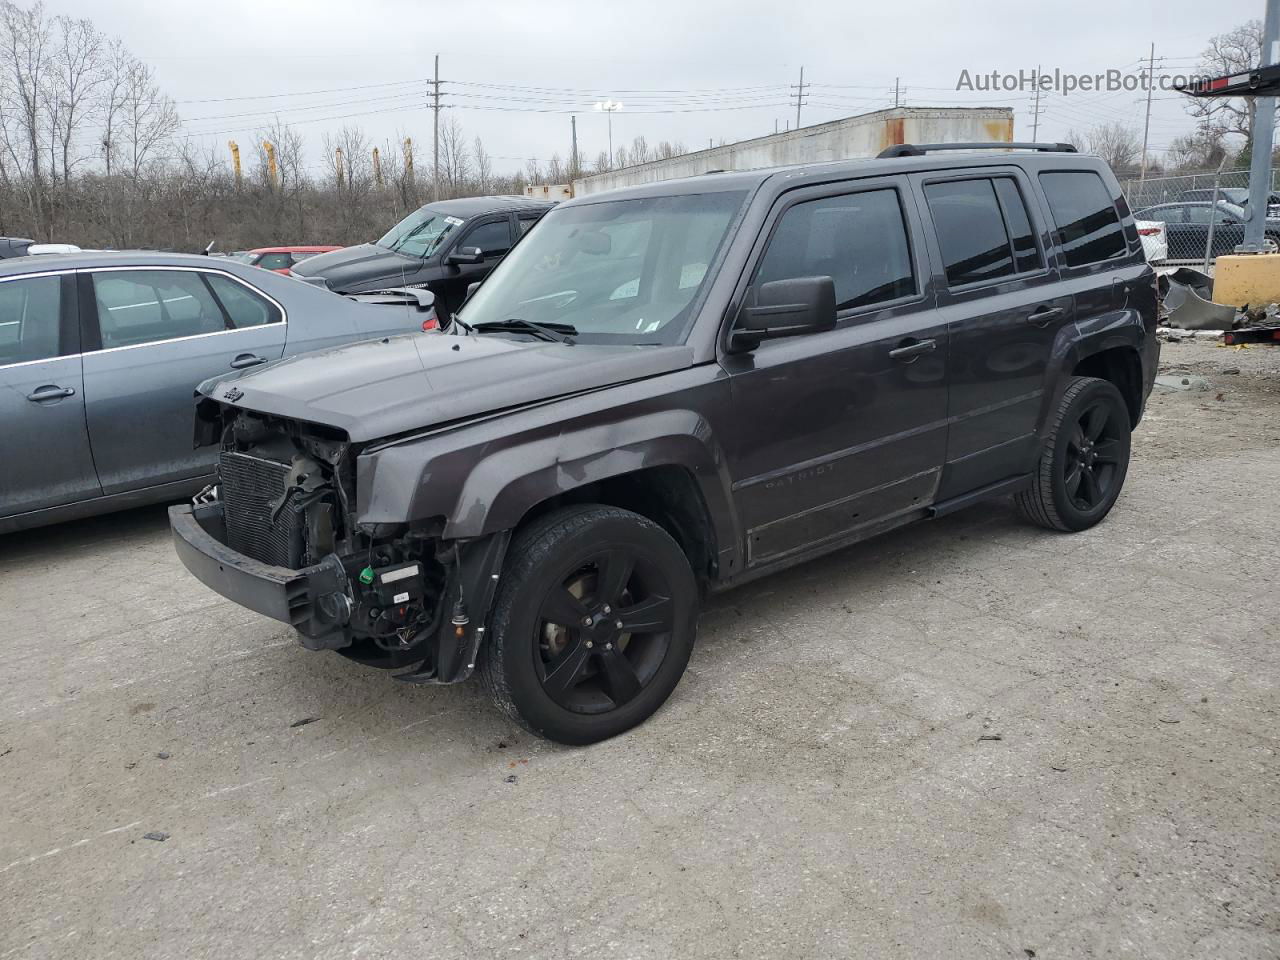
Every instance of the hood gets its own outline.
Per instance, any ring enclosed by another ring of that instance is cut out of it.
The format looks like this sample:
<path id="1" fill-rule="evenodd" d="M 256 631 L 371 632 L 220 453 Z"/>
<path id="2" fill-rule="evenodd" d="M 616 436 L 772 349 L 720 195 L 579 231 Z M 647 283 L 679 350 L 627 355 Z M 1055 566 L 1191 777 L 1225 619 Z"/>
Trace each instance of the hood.
<path id="1" fill-rule="evenodd" d="M 219 402 L 244 409 L 340 428 L 354 443 L 378 439 L 517 406 L 688 368 L 692 363 L 693 349 L 686 346 L 622 346 L 515 341 L 498 335 L 468 336 L 417 333 L 349 344 L 291 358 L 233 376 L 218 378 L 201 383 L 200 392 Z"/>
<path id="2" fill-rule="evenodd" d="M 426 263 L 423 259 L 398 253 L 371 243 L 346 248 L 306 258 L 292 267 L 292 273 L 304 277 L 321 277 L 332 291 L 346 292 L 393 280 L 396 286 L 413 281 L 416 275 L 425 268 Z"/>

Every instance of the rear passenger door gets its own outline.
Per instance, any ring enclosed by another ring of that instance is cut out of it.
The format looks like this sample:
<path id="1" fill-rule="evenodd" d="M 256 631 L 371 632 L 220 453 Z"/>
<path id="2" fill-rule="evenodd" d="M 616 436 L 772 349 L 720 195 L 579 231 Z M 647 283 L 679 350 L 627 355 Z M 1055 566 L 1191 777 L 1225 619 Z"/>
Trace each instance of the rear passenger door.
<path id="1" fill-rule="evenodd" d="M 284 353 L 285 317 L 280 306 L 249 285 L 224 273 L 189 269 L 125 268 L 81 272 L 79 279 L 84 342 L 84 389 L 89 433 L 98 474 L 106 495 L 200 477 L 212 473 L 213 450 L 192 448 L 193 397 L 196 386 L 203 380 L 277 359 Z"/>
<path id="2" fill-rule="evenodd" d="M 947 499 L 1025 473 L 1038 448 L 1036 430 L 1051 349 L 1060 328 L 1072 319 L 1072 298 L 1056 286 L 1057 273 L 1047 256 L 1049 238 L 1044 218 L 1028 180 L 1018 168 L 983 168 L 978 172 L 919 174 L 912 178 L 931 227 L 927 237 L 941 280 L 937 314 L 948 330 L 951 363 L 948 410 L 951 423 L 939 499 Z"/>
<path id="3" fill-rule="evenodd" d="M 787 339 L 766 340 L 749 353 L 728 353 L 721 361 L 731 378 L 732 413 L 723 428 L 737 508 L 746 533 L 748 566 L 783 560 L 902 516 L 922 512 L 933 500 L 945 452 L 947 335 L 934 314 L 925 255 L 918 246 L 919 222 L 906 178 L 893 177 L 793 191 L 778 201 L 761 236 L 740 298 L 749 300 L 756 285 L 795 277 L 831 276 L 835 283 L 838 321 L 834 330 Z"/>
<path id="4" fill-rule="evenodd" d="M 90 451 L 86 422 L 73 273 L 14 276 L 0 280 L 0 518 L 98 497 L 101 493 Z"/>

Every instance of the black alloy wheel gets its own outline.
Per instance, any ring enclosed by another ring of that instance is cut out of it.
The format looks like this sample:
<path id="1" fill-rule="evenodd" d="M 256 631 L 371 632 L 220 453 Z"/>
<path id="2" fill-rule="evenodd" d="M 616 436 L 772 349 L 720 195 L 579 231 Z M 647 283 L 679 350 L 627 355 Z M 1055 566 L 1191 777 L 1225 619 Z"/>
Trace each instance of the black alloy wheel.
<path id="1" fill-rule="evenodd" d="M 568 507 L 544 517 L 518 533 L 508 553 L 495 602 L 492 633 L 481 659 L 480 674 L 499 708 L 536 734 L 567 743 L 586 744 L 613 736 L 643 721 L 666 700 L 682 676 L 693 645 L 698 591 L 686 556 L 666 531 L 643 516 L 608 506 Z"/>
<path id="2" fill-rule="evenodd" d="M 1090 377 L 1073 377 L 1064 391 L 1047 429 L 1047 438 L 1031 483 L 1015 495 L 1015 504 L 1025 518 L 1045 528 L 1073 533 L 1094 526 L 1106 516 L 1117 500 L 1125 480 L 1130 456 L 1132 421 L 1129 408 L 1117 387 L 1109 381 Z"/>

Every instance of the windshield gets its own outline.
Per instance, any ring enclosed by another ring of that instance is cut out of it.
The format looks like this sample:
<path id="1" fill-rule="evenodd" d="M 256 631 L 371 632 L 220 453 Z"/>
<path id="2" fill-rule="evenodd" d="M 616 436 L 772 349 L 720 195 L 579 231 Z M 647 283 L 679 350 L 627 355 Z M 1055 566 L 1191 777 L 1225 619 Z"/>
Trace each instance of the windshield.
<path id="1" fill-rule="evenodd" d="M 554 209 L 516 245 L 461 311 L 464 322 L 472 326 L 518 319 L 540 324 L 570 324 L 584 341 L 607 343 L 677 343 L 682 339 L 694 303 L 727 236 L 729 224 L 744 202 L 745 192 L 712 193 L 602 202 Z"/>
<path id="2" fill-rule="evenodd" d="M 425 258 L 435 251 L 449 232 L 464 221 L 456 217 L 443 215 L 426 207 L 422 207 L 405 217 L 377 241 L 377 245 L 403 254 Z"/>

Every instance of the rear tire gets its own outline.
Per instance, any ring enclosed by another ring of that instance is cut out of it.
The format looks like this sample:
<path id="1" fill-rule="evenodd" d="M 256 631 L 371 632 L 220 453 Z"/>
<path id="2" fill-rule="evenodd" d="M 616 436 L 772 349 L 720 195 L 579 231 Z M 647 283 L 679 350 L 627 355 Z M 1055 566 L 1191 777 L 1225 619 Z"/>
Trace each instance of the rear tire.
<path id="1" fill-rule="evenodd" d="M 1126 475 L 1130 455 L 1131 423 L 1127 406 L 1117 387 L 1108 381 L 1089 377 L 1073 377 L 1062 396 L 1031 486 L 1015 495 L 1015 502 L 1023 518 L 1043 527 L 1064 532 L 1082 531 L 1096 525 L 1109 513 L 1119 495 Z"/>
<path id="2" fill-rule="evenodd" d="M 500 710 L 532 733 L 566 744 L 583 745 L 610 738 L 646 720 L 666 701 L 684 673 L 695 638 L 698 593 L 692 571 L 682 550 L 660 526 L 637 514 L 613 507 L 591 505 L 566 508 L 545 516 L 517 534 L 507 556 L 495 604 L 491 632 L 479 665 L 480 678 Z"/>

